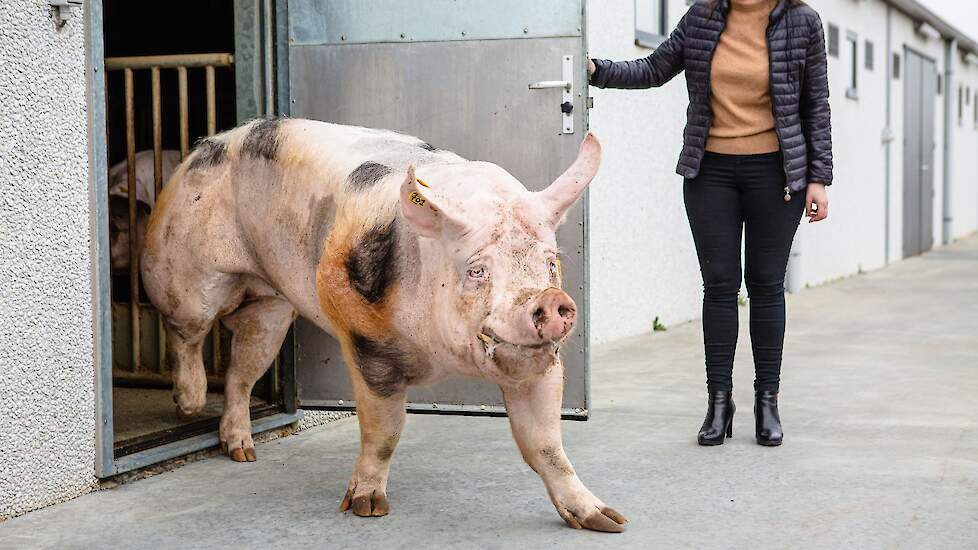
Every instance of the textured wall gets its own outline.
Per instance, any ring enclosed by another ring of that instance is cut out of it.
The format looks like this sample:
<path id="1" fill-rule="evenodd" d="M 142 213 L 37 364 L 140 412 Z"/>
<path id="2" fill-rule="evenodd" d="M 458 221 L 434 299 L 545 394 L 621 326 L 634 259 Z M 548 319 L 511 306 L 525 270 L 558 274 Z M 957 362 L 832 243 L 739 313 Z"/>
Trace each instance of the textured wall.
<path id="1" fill-rule="evenodd" d="M 95 438 L 92 315 L 89 240 L 89 213 L 84 32 L 80 15 L 56 33 L 44 0 L 5 0 L 0 3 L 0 270 L 0 499 L 0 518 L 66 499 L 91 489 L 94 483 Z"/>
<path id="2" fill-rule="evenodd" d="M 681 146 L 687 96 L 684 77 L 680 75 L 664 87 L 650 90 L 605 90 L 590 88 L 595 107 L 589 113 L 591 130 L 603 141 L 603 157 L 600 172 L 590 187 L 590 241 L 591 335 L 594 343 L 651 331 L 653 320 L 657 315 L 666 325 L 698 317 L 700 311 L 701 281 L 682 199 L 682 178 L 674 173 Z M 592 0 L 588 3 L 587 18 L 588 48 L 592 57 L 622 60 L 648 56 L 652 50 L 634 45 L 634 0 Z M 687 10 L 684 0 L 669 0 L 670 29 Z"/>
<path id="3" fill-rule="evenodd" d="M 954 133 L 953 156 L 953 186 L 951 198 L 952 204 L 952 236 L 956 238 L 967 235 L 978 229 L 978 64 L 963 64 L 958 57 L 955 77 L 958 83 L 971 90 L 971 104 L 964 104 L 963 115 L 958 125 L 957 111 L 953 113 L 952 121 Z M 951 93 L 957 110 L 957 83 Z"/>

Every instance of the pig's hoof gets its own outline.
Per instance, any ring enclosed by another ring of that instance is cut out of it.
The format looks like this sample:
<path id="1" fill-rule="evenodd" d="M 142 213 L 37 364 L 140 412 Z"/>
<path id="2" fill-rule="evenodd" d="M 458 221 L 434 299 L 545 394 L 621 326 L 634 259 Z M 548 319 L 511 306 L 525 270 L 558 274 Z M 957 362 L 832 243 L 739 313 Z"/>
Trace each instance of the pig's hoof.
<path id="1" fill-rule="evenodd" d="M 355 515 L 363 517 L 376 517 L 388 515 L 390 509 L 386 494 L 376 490 L 368 492 L 356 492 L 352 489 L 348 489 L 344 497 L 340 506 L 340 511 L 345 512 L 351 509 Z"/>
<path id="2" fill-rule="evenodd" d="M 250 435 L 249 431 L 241 430 L 222 430 L 221 438 L 221 447 L 223 452 L 236 462 L 256 462 L 256 455 L 254 447 L 254 442 Z"/>
<path id="3" fill-rule="evenodd" d="M 180 393 L 174 394 L 173 399 L 176 404 L 176 414 L 179 419 L 184 420 L 192 419 L 199 414 L 206 404 L 206 395 L 199 398 L 190 397 L 187 393 Z"/>
<path id="4" fill-rule="evenodd" d="M 564 521 L 571 527 L 577 529 L 586 529 L 604 532 L 613 532 L 615 533 L 625 531 L 623 526 L 628 520 L 621 514 L 610 507 L 606 506 L 600 508 L 593 507 L 588 511 L 571 511 L 573 510 L 558 507 L 558 512 Z"/>
<path id="5" fill-rule="evenodd" d="M 226 454 L 233 460 L 237 462 L 254 462 L 257 460 L 255 450 L 253 447 L 240 447 L 232 449 L 229 449 L 227 443 L 223 442 L 221 444 L 222 451 Z"/>

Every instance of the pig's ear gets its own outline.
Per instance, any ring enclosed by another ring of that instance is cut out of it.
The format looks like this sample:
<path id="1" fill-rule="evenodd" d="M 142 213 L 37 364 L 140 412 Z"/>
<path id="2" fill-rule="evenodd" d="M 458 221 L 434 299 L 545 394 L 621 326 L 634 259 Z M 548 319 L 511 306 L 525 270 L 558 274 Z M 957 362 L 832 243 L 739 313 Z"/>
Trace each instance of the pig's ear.
<path id="1" fill-rule="evenodd" d="M 400 187 L 400 206 L 404 217 L 415 231 L 425 237 L 435 238 L 443 236 L 456 237 L 466 232 L 465 223 L 446 212 L 432 200 L 433 195 L 428 188 L 420 187 L 415 175 L 415 169 L 412 165 L 408 169 L 406 177 Z"/>
<path id="2" fill-rule="evenodd" d="M 580 196 L 597 173 L 601 158 L 601 146 L 597 138 L 592 133 L 588 132 L 580 148 L 578 156 L 572 165 L 548 187 L 539 193 L 547 210 L 550 223 L 555 226 L 562 221 L 566 213 Z"/>

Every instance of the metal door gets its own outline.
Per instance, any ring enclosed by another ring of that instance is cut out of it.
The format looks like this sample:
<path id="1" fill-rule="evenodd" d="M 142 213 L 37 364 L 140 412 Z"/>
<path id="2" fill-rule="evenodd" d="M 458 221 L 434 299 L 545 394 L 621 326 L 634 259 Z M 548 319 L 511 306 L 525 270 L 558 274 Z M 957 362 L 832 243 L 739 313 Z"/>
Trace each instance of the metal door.
<path id="1" fill-rule="evenodd" d="M 904 110 L 904 181 L 903 204 L 903 256 L 907 257 L 919 254 L 933 247 L 934 148 L 935 110 L 937 83 L 936 62 L 908 49 L 904 55 L 906 60 Z"/>
<path id="2" fill-rule="evenodd" d="M 573 162 L 586 128 L 583 0 L 493 0 L 422 0 L 411 2 L 399 0 L 291 0 L 288 5 L 290 115 L 341 123 L 391 129 L 416 135 L 440 148 L 452 150 L 467 158 L 497 162 L 534 191 L 545 187 Z M 565 288 L 583 311 L 573 339 L 561 348 L 566 367 L 563 416 L 586 419 L 588 393 L 586 215 L 586 195 L 570 214 L 558 234 Z M 336 341 L 301 319 L 295 325 L 295 365 L 299 406 L 304 408 L 353 409 L 352 388 Z M 453 379 L 429 388 L 412 388 L 407 396 L 409 411 L 473 414 L 503 414 L 501 394 L 496 386 L 481 380 Z"/>

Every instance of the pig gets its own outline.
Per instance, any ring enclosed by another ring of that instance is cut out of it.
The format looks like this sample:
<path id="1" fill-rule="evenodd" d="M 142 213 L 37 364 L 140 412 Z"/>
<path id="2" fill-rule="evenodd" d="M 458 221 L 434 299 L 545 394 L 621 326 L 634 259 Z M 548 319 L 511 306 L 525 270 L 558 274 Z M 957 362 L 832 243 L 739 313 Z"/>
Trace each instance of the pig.
<path id="1" fill-rule="evenodd" d="M 559 515 L 571 526 L 618 533 L 627 520 L 585 488 L 563 450 L 560 429 L 563 368 L 558 351 L 576 323 L 577 307 L 561 286 L 555 230 L 598 170 L 601 150 L 597 139 L 588 133 L 573 164 L 543 191 L 532 192 L 499 165 L 469 160 L 400 133 L 299 119 L 259 119 L 206 140 L 179 166 L 151 214 L 141 266 L 145 290 L 164 318 L 168 362 L 174 372 L 174 398 L 180 416 L 193 416 L 205 405 L 206 379 L 201 356 L 202 341 L 218 318 L 233 334 L 218 438 L 233 461 L 256 461 L 249 416 L 249 395 L 255 383 L 272 362 L 297 314 L 338 339 L 352 382 L 362 447 L 340 508 L 360 516 L 384 516 L 390 511 L 386 490 L 391 459 L 405 424 L 405 392 L 409 386 L 431 384 L 453 374 L 493 380 L 501 389 L 514 438 L 526 462 L 540 476 Z"/>
<path id="2" fill-rule="evenodd" d="M 109 193 L 110 241 L 110 255 L 112 270 L 127 270 L 130 263 L 129 259 L 128 172 L 128 162 L 124 160 L 114 165 L 110 170 L 108 176 Z M 135 166 L 137 209 L 137 235 L 136 258 L 140 254 L 149 215 L 155 204 L 154 156 L 152 150 L 144 150 L 135 154 Z M 162 181 L 164 186 L 180 162 L 180 152 L 173 150 L 163 150 L 161 155 Z"/>

